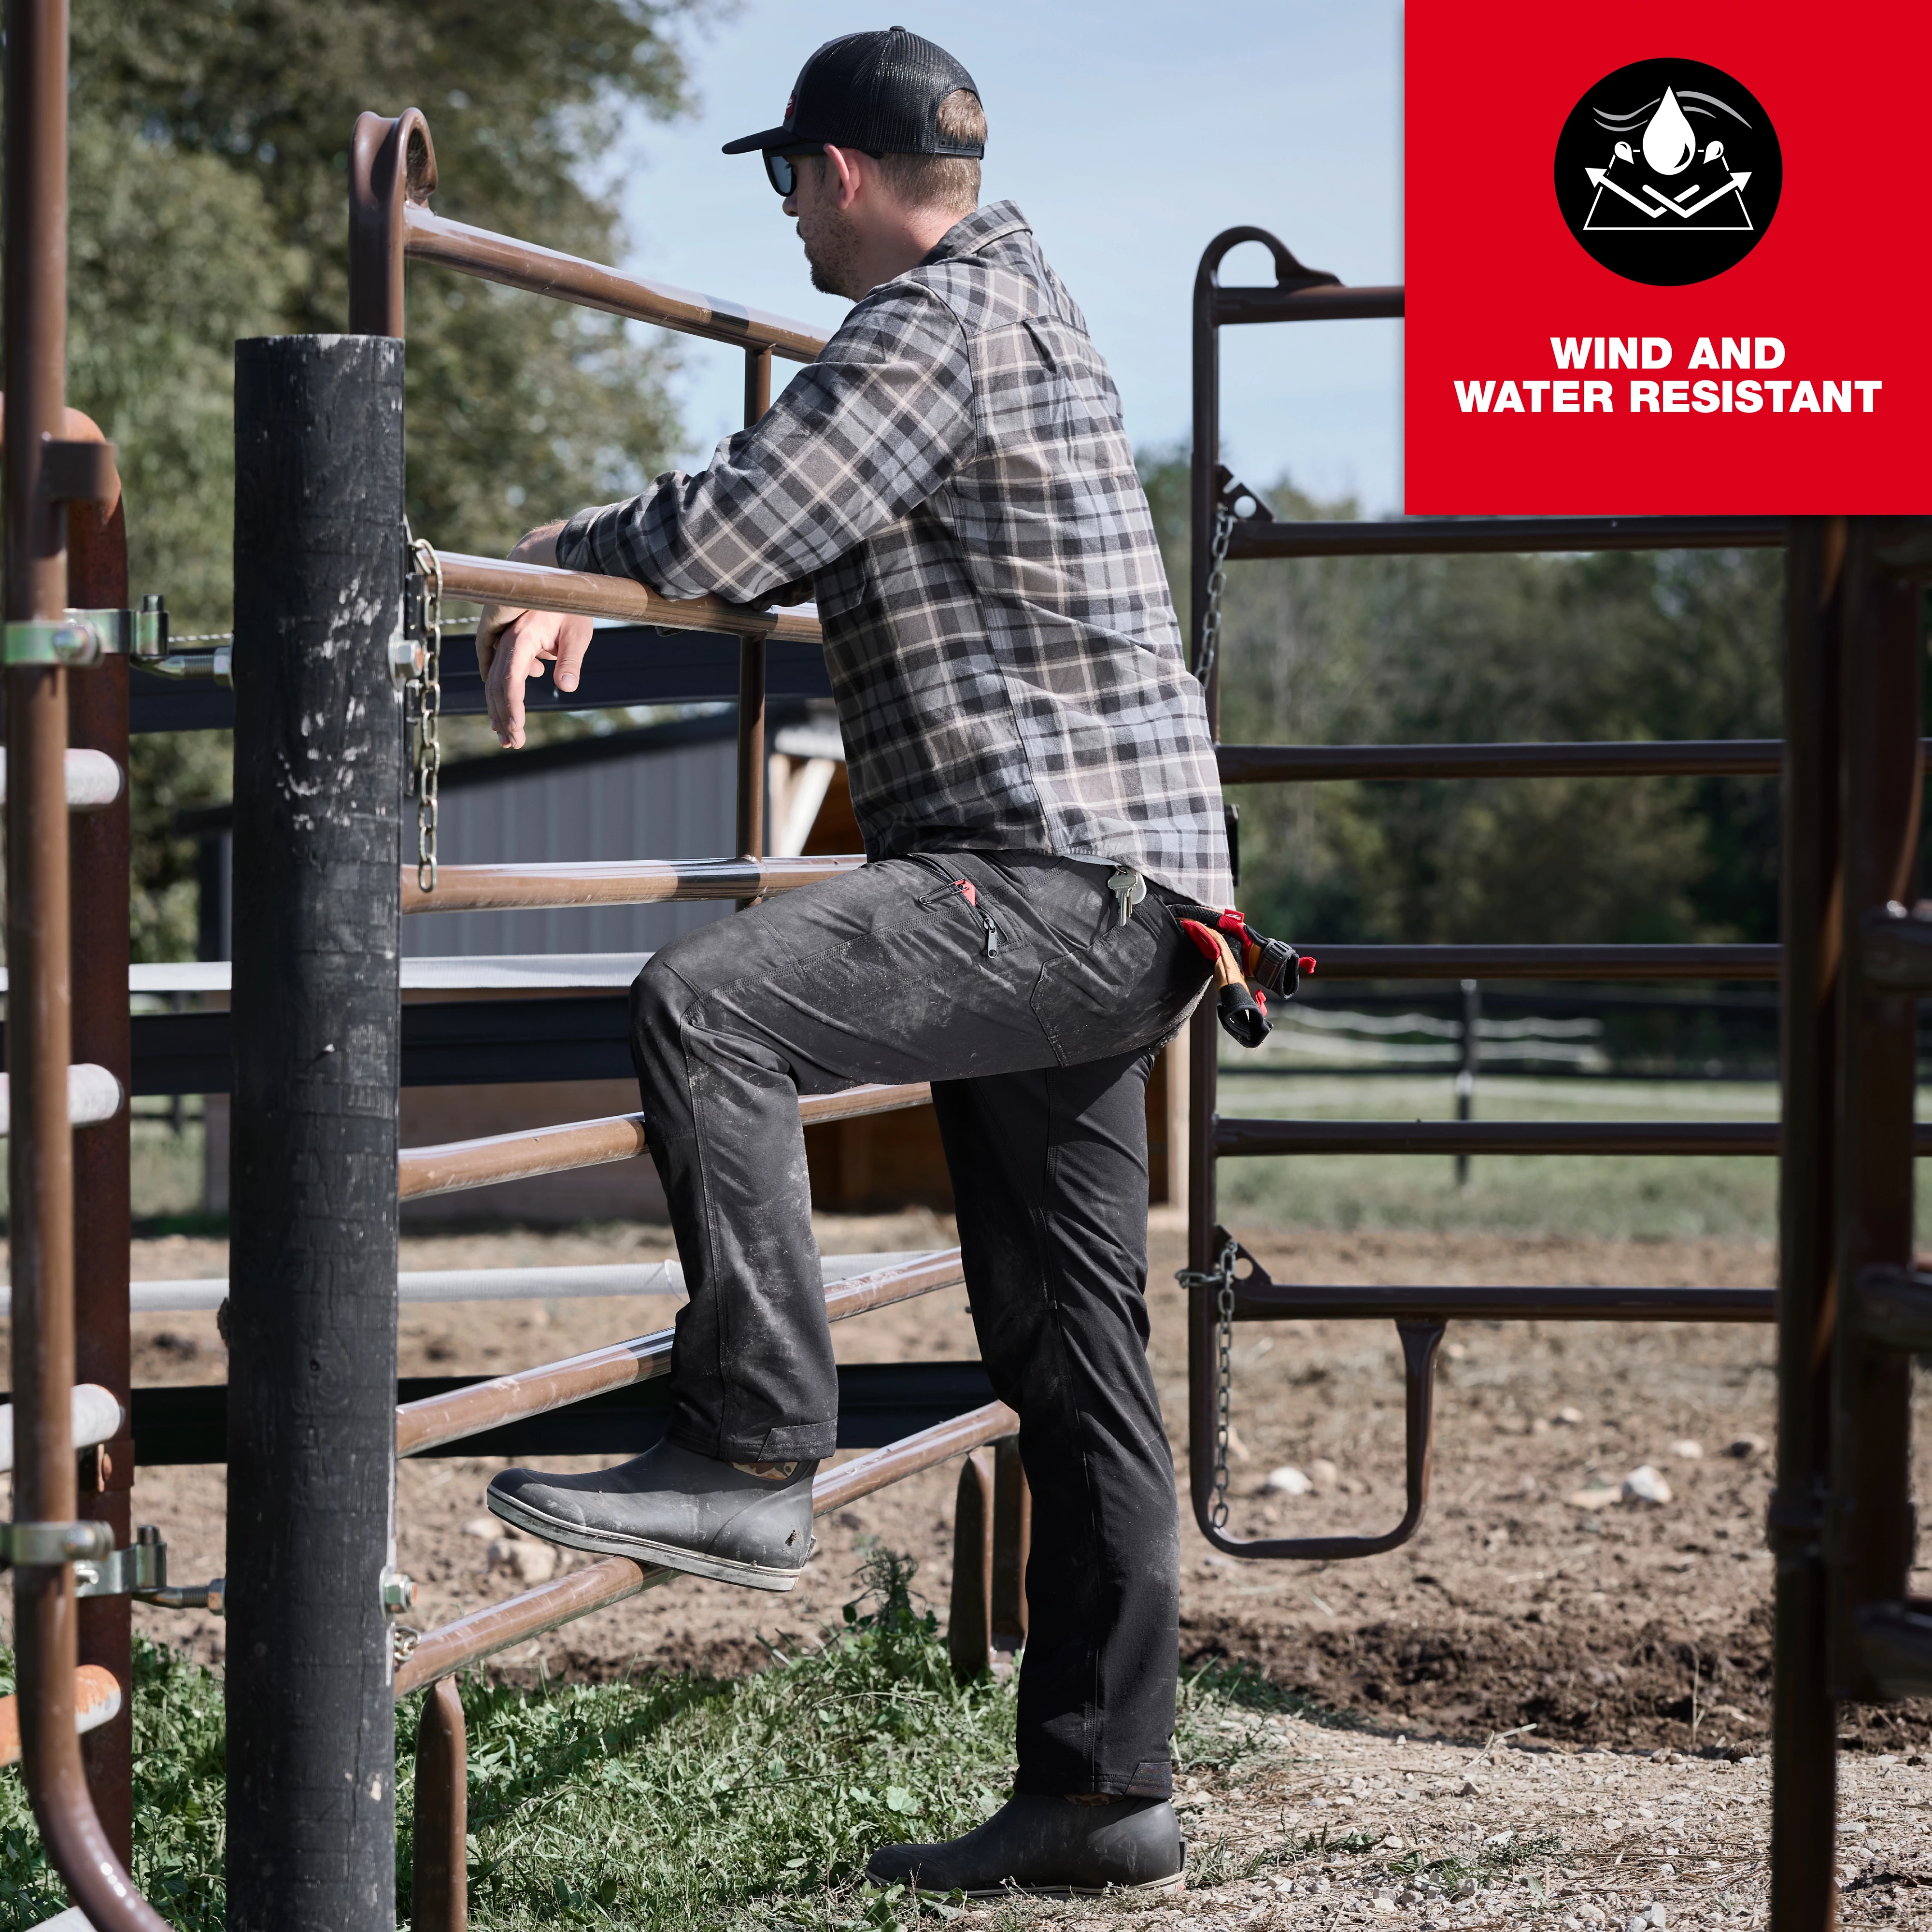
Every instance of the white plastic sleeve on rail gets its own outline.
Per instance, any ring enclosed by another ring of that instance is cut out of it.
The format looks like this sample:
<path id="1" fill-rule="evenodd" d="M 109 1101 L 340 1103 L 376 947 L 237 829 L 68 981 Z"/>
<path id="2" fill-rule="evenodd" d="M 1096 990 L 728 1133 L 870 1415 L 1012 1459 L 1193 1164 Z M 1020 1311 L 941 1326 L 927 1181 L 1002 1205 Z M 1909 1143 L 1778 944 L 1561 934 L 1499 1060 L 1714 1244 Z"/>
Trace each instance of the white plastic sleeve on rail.
<path id="1" fill-rule="evenodd" d="M 122 1433 L 125 1426 L 124 1411 L 111 1392 L 98 1384 L 79 1384 L 72 1391 L 71 1426 L 74 1448 L 78 1450 L 110 1442 Z M 10 1472 L 14 1466 L 14 1408 L 10 1403 L 0 1406 L 0 1474 Z"/>
<path id="2" fill-rule="evenodd" d="M 108 1070 L 91 1063 L 70 1066 L 68 1070 L 68 1108 L 70 1124 L 77 1126 L 101 1123 L 117 1117 L 126 1102 L 125 1091 L 118 1079 Z M 0 1138 L 7 1136 L 10 1126 L 10 1090 L 8 1076 L 0 1074 Z"/>
<path id="3" fill-rule="evenodd" d="M 681 1298 L 686 1292 L 682 1264 L 670 1262 L 521 1268 L 404 1271 L 399 1276 L 400 1300 L 405 1304 L 494 1300 L 657 1296 Z M 227 1277 L 136 1281 L 130 1287 L 130 1312 L 137 1315 L 215 1311 L 230 1292 Z M 828 1287 L 855 1276 L 920 1261 L 933 1250 L 826 1256 L 821 1259 L 822 1279 Z M 0 1319 L 9 1312 L 8 1291 L 0 1284 Z"/>
<path id="4" fill-rule="evenodd" d="M 33 1928 L 33 1932 L 95 1932 L 93 1923 L 78 1906 L 70 1907 Z"/>
<path id="5" fill-rule="evenodd" d="M 69 748 L 65 754 L 65 786 L 67 803 L 71 811 L 100 810 L 116 802 L 124 786 L 122 766 L 106 754 L 97 750 Z M 5 754 L 0 749 L 0 803 L 4 803 L 5 795 Z"/>

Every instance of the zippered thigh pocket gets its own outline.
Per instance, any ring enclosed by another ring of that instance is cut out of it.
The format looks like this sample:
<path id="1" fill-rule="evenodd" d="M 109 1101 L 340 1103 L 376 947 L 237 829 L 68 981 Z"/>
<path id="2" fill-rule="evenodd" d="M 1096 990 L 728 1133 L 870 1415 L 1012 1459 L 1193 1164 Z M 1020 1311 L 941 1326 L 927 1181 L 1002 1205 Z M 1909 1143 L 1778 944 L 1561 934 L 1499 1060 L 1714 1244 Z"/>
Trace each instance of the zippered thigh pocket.
<path id="1" fill-rule="evenodd" d="M 950 868 L 934 854 L 914 854 L 914 862 L 932 871 L 946 882 L 943 888 L 921 898 L 918 902 L 922 908 L 933 908 L 956 898 L 963 903 L 976 919 L 982 931 L 984 956 L 992 958 L 1000 951 L 1004 936 L 996 920 L 980 903 L 977 890 L 970 879 L 954 875 Z"/>

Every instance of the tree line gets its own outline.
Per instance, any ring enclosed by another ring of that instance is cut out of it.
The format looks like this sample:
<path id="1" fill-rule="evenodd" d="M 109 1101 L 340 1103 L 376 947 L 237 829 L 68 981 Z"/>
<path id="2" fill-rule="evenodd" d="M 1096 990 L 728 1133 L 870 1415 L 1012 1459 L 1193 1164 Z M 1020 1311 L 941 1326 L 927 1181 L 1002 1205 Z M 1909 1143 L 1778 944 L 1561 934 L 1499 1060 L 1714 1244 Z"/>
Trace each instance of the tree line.
<path id="1" fill-rule="evenodd" d="M 430 118 L 441 176 L 440 212 L 603 261 L 620 258 L 624 242 L 613 184 L 627 113 L 677 114 L 690 100 L 682 37 L 721 9 L 712 0 L 578 0 L 560 10 L 450 0 L 74 0 L 72 41 L 69 400 L 95 416 L 116 444 L 127 494 L 133 586 L 166 593 L 178 632 L 224 632 L 230 621 L 232 496 L 232 345 L 238 338 L 344 328 L 348 146 L 358 113 L 420 106 Z M 408 508 L 412 525 L 451 549 L 499 551 L 526 526 L 520 506 L 605 500 L 638 487 L 677 446 L 678 424 L 666 382 L 676 356 L 656 332 L 450 274 L 412 278 L 407 356 Z M 134 766 L 136 958 L 192 957 L 195 931 L 194 848 L 172 829 L 179 807 L 230 795 L 226 734 L 137 740 Z"/>

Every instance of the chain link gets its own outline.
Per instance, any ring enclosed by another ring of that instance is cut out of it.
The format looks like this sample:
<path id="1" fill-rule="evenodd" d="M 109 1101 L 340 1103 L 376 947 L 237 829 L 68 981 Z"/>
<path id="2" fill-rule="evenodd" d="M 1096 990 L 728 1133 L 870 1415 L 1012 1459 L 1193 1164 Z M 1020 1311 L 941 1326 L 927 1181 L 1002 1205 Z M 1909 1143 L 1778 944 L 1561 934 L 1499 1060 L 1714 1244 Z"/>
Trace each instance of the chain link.
<path id="1" fill-rule="evenodd" d="M 1194 673 L 1204 688 L 1208 685 L 1214 669 L 1221 626 L 1221 603 L 1226 585 L 1226 562 L 1236 519 L 1232 508 L 1225 502 L 1217 505 L 1210 553 L 1210 570 L 1208 586 L 1208 604 L 1202 624 L 1200 649 Z"/>
<path id="2" fill-rule="evenodd" d="M 1227 1239 L 1215 1267 L 1206 1271 L 1182 1270 L 1176 1277 L 1185 1288 L 1213 1287 L 1216 1289 L 1216 1436 L 1210 1520 L 1215 1530 L 1224 1530 L 1229 1516 L 1227 1498 L 1232 1396 L 1232 1340 L 1235 1298 L 1235 1270 L 1239 1249 L 1232 1237 Z"/>
<path id="3" fill-rule="evenodd" d="M 410 546 L 412 558 L 424 580 L 423 631 L 425 647 L 424 669 L 416 690 L 415 745 L 412 787 L 417 805 L 418 887 L 425 893 L 434 892 L 437 878 L 437 826 L 439 802 L 442 573 L 439 554 L 426 539 L 413 539 Z"/>

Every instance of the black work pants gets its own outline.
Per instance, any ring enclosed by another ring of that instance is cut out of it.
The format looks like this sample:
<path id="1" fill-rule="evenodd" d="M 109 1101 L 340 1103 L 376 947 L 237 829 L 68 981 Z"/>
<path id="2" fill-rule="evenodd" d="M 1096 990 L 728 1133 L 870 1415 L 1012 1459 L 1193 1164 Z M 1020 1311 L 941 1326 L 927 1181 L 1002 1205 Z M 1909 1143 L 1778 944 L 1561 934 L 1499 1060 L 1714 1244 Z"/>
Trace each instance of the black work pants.
<path id="1" fill-rule="evenodd" d="M 1029 1638 L 1019 1685 L 1018 1789 L 1160 1796 L 1168 1792 L 1178 1643 L 1178 1522 L 1173 1472 L 1147 1358 L 1144 1088 L 1154 1056 L 1198 998 L 1207 970 L 1156 890 L 1121 926 L 1103 868 L 1027 854 L 968 852 L 879 862 L 702 928 L 662 950 L 633 991 L 633 1044 L 651 1150 L 664 1184 L 691 1299 L 679 1316 L 671 1382 L 671 1438 L 698 1453 L 731 1461 L 824 1457 L 836 1446 L 838 1382 L 822 1294 L 797 1098 L 864 1083 L 930 1080 L 955 1187 L 969 1300 L 992 1387 L 1020 1417 L 1020 1452 L 1034 1495 Z"/>

